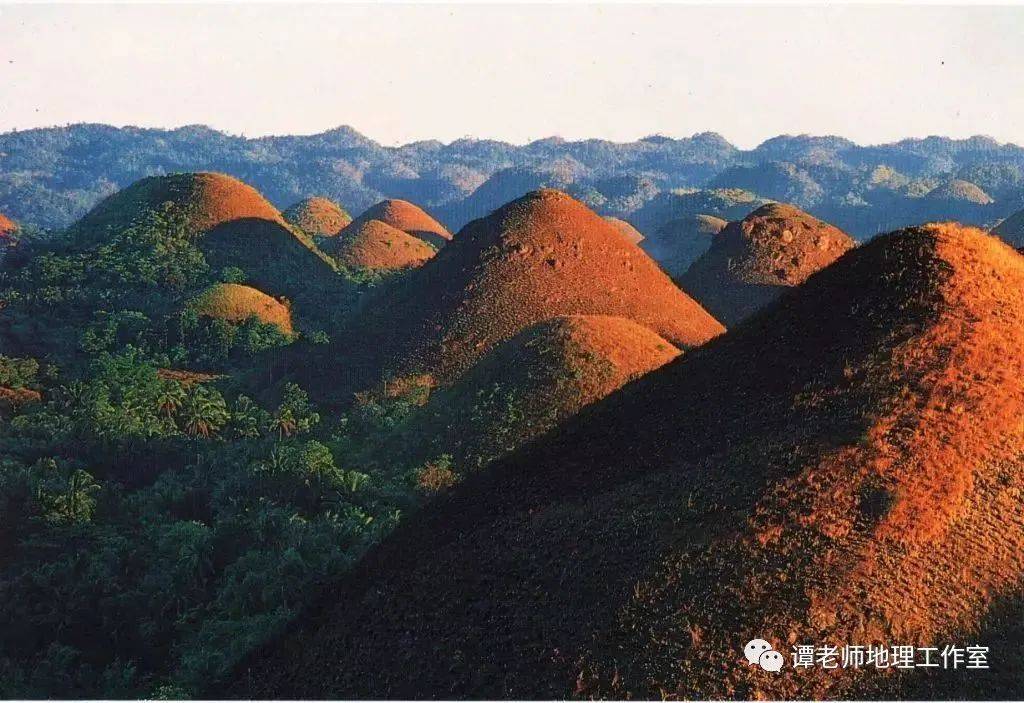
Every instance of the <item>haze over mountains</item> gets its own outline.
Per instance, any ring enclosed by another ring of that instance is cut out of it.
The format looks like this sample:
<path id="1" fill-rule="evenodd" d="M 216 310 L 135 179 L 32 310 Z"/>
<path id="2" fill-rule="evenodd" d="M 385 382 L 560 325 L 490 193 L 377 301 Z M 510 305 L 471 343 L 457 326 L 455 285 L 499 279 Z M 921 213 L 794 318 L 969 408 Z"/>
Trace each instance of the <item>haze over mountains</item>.
<path id="1" fill-rule="evenodd" d="M 905 140 L 888 145 L 862 146 L 835 136 L 779 136 L 745 152 L 713 132 L 680 139 L 655 136 L 622 145 L 597 139 L 571 142 L 552 137 L 521 146 L 491 140 L 463 139 L 446 145 L 432 140 L 388 148 L 346 126 L 315 135 L 246 139 L 199 126 L 162 130 L 85 124 L 0 134 L 0 211 L 23 224 L 50 228 L 66 226 L 106 195 L 144 176 L 179 171 L 216 171 L 228 173 L 253 185 L 280 209 L 312 194 L 329 197 L 356 213 L 386 198 L 402 198 L 425 206 L 451 231 L 538 187 L 560 187 L 601 213 L 626 219 L 649 237 L 645 209 L 674 209 L 679 216 L 705 214 L 734 221 L 768 199 L 791 203 L 861 239 L 903 225 L 946 218 L 989 227 L 1024 205 L 1024 148 L 982 137 L 959 140 L 937 137 Z M 716 207 L 689 205 L 696 199 L 720 201 Z M 706 189 L 734 189 L 725 199 Z M 674 193 L 680 189 L 705 190 L 696 196 Z"/>

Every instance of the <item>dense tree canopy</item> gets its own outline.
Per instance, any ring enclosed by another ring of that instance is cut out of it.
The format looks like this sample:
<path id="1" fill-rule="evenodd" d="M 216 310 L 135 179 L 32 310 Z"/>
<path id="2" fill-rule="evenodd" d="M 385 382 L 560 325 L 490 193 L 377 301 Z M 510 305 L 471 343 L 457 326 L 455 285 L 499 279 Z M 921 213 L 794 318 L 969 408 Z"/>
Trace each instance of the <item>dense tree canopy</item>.
<path id="1" fill-rule="evenodd" d="M 300 387 L 290 383 L 254 396 L 247 375 L 266 355 L 298 338 L 322 339 L 322 330 L 287 335 L 253 317 L 239 322 L 198 316 L 189 301 L 214 283 L 246 281 L 246 270 L 210 268 L 179 213 L 164 208 L 111 231 L 76 231 L 26 244 L 0 272 L 0 343 L 0 502 L 0 697 L 189 697 L 220 676 L 251 649 L 276 634 L 311 601 L 326 580 L 343 573 L 421 498 L 417 467 L 356 456 L 413 407 L 399 400 L 366 402 L 344 414 L 323 417 Z"/>

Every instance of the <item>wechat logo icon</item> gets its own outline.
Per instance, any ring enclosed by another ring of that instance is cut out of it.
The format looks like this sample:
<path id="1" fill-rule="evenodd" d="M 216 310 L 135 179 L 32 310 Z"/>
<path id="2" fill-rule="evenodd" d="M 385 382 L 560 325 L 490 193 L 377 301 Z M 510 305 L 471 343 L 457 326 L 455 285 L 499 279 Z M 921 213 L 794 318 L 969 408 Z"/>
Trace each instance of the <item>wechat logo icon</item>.
<path id="1" fill-rule="evenodd" d="M 753 639 L 744 646 L 744 654 L 749 664 L 760 666 L 763 670 L 771 672 L 779 672 L 783 667 L 784 663 L 784 659 L 782 654 L 775 650 L 769 642 L 763 639 Z"/>

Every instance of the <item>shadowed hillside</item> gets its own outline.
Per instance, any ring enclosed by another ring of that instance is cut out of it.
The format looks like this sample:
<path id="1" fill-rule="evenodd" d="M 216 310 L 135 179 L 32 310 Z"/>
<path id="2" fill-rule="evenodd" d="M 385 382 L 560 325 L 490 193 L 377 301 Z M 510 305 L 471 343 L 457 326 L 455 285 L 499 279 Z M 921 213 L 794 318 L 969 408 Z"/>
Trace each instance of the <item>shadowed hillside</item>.
<path id="1" fill-rule="evenodd" d="M 312 244 L 281 224 L 263 219 L 249 218 L 225 223 L 209 231 L 199 242 L 199 247 L 203 252 L 209 265 L 217 271 L 236 266 L 245 273 L 245 281 L 271 294 L 311 302 L 322 301 L 325 295 L 340 293 L 341 283 L 336 274 L 333 262 Z M 313 305 L 305 309 L 310 314 L 316 314 L 317 310 Z"/>
<path id="2" fill-rule="evenodd" d="M 983 232 L 950 225 L 931 225 L 887 235 L 850 253 L 732 332 L 635 382 L 472 481 L 399 530 L 281 644 L 251 659 L 230 694 L 288 697 L 761 698 L 872 696 L 887 679 L 872 669 L 791 671 L 771 676 L 745 663 L 740 647 L 749 637 L 764 636 L 787 652 L 790 644 L 914 643 L 919 645 L 965 641 L 998 598 L 1015 594 L 1024 573 L 1024 521 L 1021 517 L 1024 379 L 1024 258 Z"/>
<path id="3" fill-rule="evenodd" d="M 1012 246 L 1019 248 L 1024 246 L 1024 210 L 1021 210 L 1002 221 L 999 225 L 992 229 L 992 233 L 998 236 Z"/>
<path id="4" fill-rule="evenodd" d="M 471 471 L 514 449 L 634 379 L 672 360 L 680 351 L 657 334 L 628 319 L 598 315 L 577 315 L 551 318 L 529 327 L 480 358 L 451 388 L 437 390 L 401 439 L 414 445 L 417 456 L 429 458 L 449 453 L 456 465 Z"/>
<path id="5" fill-rule="evenodd" d="M 641 247 L 664 268 L 667 273 L 674 278 L 682 276 L 693 262 L 706 252 L 711 246 L 715 236 L 728 224 L 726 220 L 708 215 L 692 215 L 668 221 L 642 243 Z"/>

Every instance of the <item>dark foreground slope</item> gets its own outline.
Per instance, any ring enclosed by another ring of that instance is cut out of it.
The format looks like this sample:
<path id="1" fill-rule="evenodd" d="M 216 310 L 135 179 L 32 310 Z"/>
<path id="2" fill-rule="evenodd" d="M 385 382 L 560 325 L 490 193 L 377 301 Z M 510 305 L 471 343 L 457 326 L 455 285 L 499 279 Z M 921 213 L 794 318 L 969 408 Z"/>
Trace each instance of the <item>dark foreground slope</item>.
<path id="1" fill-rule="evenodd" d="M 289 636 L 249 662 L 225 695 L 263 697 L 527 697 L 820 697 L 873 695 L 895 679 L 861 670 L 765 673 L 744 663 L 740 647 L 752 637 L 766 637 L 786 652 L 793 643 L 931 644 L 965 640 L 997 599 L 1015 596 L 1024 570 L 1021 453 L 1024 405 L 1024 259 L 991 236 L 950 225 L 934 225 L 882 237 L 846 255 L 734 331 L 627 386 L 552 433 L 467 483 L 399 530 Z"/>

